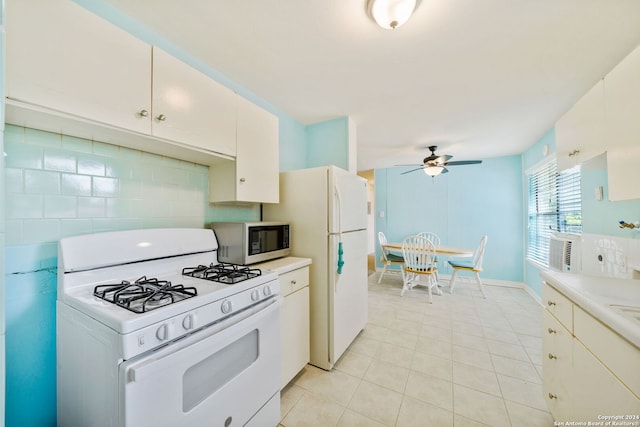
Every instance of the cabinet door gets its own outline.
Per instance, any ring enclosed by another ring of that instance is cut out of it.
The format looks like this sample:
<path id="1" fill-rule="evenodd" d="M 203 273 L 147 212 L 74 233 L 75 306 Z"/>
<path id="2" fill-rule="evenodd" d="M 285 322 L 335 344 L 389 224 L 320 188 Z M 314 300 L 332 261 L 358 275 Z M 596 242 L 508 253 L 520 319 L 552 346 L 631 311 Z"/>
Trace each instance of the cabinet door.
<path id="1" fill-rule="evenodd" d="M 247 100 L 239 96 L 238 104 L 236 175 L 237 201 L 279 203 L 279 122 L 276 116 Z"/>
<path id="2" fill-rule="evenodd" d="M 566 113 L 559 119 L 555 126 L 557 165 L 559 171 L 565 170 L 599 155 L 605 151 L 605 116 L 604 85 L 602 79 L 588 92 Z"/>
<path id="3" fill-rule="evenodd" d="M 578 341 L 574 339 L 573 346 L 573 355 L 574 365 L 572 391 L 574 406 L 573 420 L 598 421 L 598 415 L 613 414 L 636 415 L 640 414 L 640 400 L 634 396 L 628 388 L 623 384 Z M 628 369 L 633 369 L 630 365 Z"/>
<path id="4" fill-rule="evenodd" d="M 232 156 L 236 154 L 236 96 L 234 92 L 205 75 L 158 48 L 153 47 L 153 109 L 152 132 L 154 136 L 186 144 L 200 149 Z"/>
<path id="5" fill-rule="evenodd" d="M 607 162 L 609 197 L 611 201 L 634 199 L 640 198 L 640 169 L 637 164 L 640 156 L 640 46 L 628 56 L 605 77 L 605 95 L 607 146 Z"/>
<path id="6" fill-rule="evenodd" d="M 309 362 L 310 354 L 309 303 L 309 287 L 307 286 L 285 297 L 281 312 L 281 386 L 283 387 L 288 384 L 295 375 Z"/>
<path id="7" fill-rule="evenodd" d="M 119 28 L 93 14 L 70 0 L 6 0 L 6 97 L 125 129 L 149 134 L 151 121 L 141 111 L 151 112 L 151 47 Z"/>

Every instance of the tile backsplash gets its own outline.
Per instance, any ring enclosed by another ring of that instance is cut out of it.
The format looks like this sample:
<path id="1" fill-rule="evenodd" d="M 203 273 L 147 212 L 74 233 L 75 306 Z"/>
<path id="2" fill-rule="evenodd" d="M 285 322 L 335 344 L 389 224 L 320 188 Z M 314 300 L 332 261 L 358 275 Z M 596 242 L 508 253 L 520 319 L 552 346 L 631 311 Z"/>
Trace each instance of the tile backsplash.
<path id="1" fill-rule="evenodd" d="M 85 233 L 136 228 L 163 227 L 203 227 L 205 223 L 214 220 L 256 220 L 258 207 L 216 207 L 208 204 L 208 167 L 192 163 L 104 143 L 7 124 L 4 134 L 5 168 L 5 225 L 7 246 L 58 241 L 62 237 Z"/>
<path id="2" fill-rule="evenodd" d="M 640 279 L 640 239 L 631 237 L 627 238 L 593 234 L 583 233 L 581 239 L 582 273 L 592 275 L 617 278 L 629 278 Z"/>

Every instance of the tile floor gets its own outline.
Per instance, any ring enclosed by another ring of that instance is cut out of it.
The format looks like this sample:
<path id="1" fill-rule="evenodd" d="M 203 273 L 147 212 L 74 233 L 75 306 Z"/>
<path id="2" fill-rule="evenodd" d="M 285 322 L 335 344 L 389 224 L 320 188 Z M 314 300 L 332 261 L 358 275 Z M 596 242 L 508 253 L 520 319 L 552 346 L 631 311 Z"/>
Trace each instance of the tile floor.
<path id="1" fill-rule="evenodd" d="M 386 275 L 381 284 L 377 285 L 378 273 L 369 276 L 369 324 L 354 341 L 332 370 L 328 372 L 309 365 L 282 391 L 281 414 L 281 427 L 317 426 L 417 426 L 424 427 L 497 426 L 540 427 L 554 425 L 541 389 L 541 333 L 542 308 L 522 289 L 491 286 L 485 286 L 487 300 L 483 299 L 474 283 L 458 283 L 452 296 L 445 281 L 442 296 L 434 295 L 433 304 L 427 304 L 426 288 L 417 287 L 400 298 L 401 280 L 398 276 Z"/>

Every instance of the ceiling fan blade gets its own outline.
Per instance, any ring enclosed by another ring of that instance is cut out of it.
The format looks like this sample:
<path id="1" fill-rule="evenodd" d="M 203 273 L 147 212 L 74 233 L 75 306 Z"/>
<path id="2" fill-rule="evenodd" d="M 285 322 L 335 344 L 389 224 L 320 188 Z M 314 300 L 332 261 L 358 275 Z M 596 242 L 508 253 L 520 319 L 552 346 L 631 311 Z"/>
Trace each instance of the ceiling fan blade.
<path id="1" fill-rule="evenodd" d="M 449 172 L 447 168 L 443 168 L 442 172 L 440 174 L 448 173 Z"/>
<path id="2" fill-rule="evenodd" d="M 396 164 L 395 167 L 402 167 L 413 166 L 420 167 L 425 166 L 422 164 Z"/>
<path id="3" fill-rule="evenodd" d="M 463 165 L 478 164 L 482 163 L 482 160 L 470 160 L 468 161 L 459 161 L 445 162 L 444 165 L 447 166 Z"/>
<path id="4" fill-rule="evenodd" d="M 413 169 L 408 171 L 402 172 L 401 175 L 405 174 L 419 170 L 421 170 L 425 167 L 421 167 L 419 168 Z"/>
<path id="5" fill-rule="evenodd" d="M 438 156 L 436 160 L 440 163 L 442 163 L 446 162 L 452 158 L 454 156 L 450 155 L 440 155 L 442 156 Z"/>

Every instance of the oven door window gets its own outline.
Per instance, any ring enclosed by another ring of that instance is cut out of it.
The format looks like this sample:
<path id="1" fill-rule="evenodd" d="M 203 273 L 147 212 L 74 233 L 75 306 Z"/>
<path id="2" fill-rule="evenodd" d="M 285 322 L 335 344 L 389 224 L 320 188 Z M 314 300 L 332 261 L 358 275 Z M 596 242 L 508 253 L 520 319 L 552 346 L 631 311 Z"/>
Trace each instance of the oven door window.
<path id="1" fill-rule="evenodd" d="M 188 412 L 238 375 L 258 359 L 259 351 L 259 333 L 257 329 L 253 331 L 188 369 L 183 375 L 183 411 Z"/>

